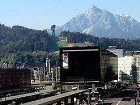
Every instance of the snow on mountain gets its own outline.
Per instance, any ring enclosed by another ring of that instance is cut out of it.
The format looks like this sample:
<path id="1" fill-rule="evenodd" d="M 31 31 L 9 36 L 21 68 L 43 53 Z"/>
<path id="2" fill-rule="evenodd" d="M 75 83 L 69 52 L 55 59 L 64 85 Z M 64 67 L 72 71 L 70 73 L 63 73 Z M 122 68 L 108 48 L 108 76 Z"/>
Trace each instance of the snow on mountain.
<path id="1" fill-rule="evenodd" d="M 124 39 L 133 38 L 140 38 L 140 23 L 130 16 L 126 15 L 115 15 L 106 10 L 103 10 L 98 8 L 94 6 L 92 8 L 88 10 L 84 13 L 75 17 L 72 18 L 72 19 L 62 26 L 56 29 L 57 32 L 65 31 L 80 32 L 88 34 L 95 36 L 101 37 L 120 38 L 126 38 Z"/>

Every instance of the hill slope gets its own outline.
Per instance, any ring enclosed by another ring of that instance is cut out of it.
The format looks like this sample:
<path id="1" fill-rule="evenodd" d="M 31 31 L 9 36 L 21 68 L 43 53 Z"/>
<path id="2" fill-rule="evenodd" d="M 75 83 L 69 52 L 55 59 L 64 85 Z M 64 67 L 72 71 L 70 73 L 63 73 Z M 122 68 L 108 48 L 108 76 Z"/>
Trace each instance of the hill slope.
<path id="1" fill-rule="evenodd" d="M 11 28 L 0 24 L 0 67 L 4 62 L 11 63 L 12 63 L 11 65 L 16 63 L 17 62 L 21 64 L 25 63 L 29 63 L 33 64 L 37 62 L 38 63 L 45 62 L 46 56 L 47 58 L 47 53 L 50 52 L 57 50 L 58 50 L 57 38 L 56 40 L 56 38 L 49 35 L 47 31 L 48 30 L 36 30 L 30 29 L 20 26 L 14 26 Z"/>
<path id="2" fill-rule="evenodd" d="M 0 43 L 1 47 L 0 45 L 1 52 L 5 50 L 8 53 L 19 52 L 23 52 L 30 51 L 28 52 L 39 51 L 49 51 L 49 52 L 54 50 L 58 47 L 54 37 L 51 37 L 46 30 L 40 31 L 42 30 L 36 30 L 30 29 L 20 26 L 13 26 L 12 28 L 4 26 L 5 25 L 0 25 Z"/>
<path id="3" fill-rule="evenodd" d="M 63 37 L 67 37 L 68 42 L 71 43 L 80 43 L 91 42 L 95 44 L 96 45 L 100 45 L 102 49 L 103 48 L 107 49 L 109 46 L 116 46 L 117 48 L 121 48 L 125 50 L 126 51 L 133 51 L 140 50 L 140 39 L 137 39 L 133 40 L 135 39 L 129 40 L 131 39 L 127 40 L 119 38 L 110 38 L 104 37 L 98 38 L 100 37 L 95 37 L 91 35 L 84 34 L 79 32 L 73 32 L 63 31 L 65 32 L 61 32 L 60 36 Z"/>

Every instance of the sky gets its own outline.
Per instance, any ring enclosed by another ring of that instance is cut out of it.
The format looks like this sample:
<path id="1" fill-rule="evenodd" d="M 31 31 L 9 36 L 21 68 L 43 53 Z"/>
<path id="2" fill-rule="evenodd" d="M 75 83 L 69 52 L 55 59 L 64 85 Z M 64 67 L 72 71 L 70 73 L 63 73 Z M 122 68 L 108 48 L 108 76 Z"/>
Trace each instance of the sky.
<path id="1" fill-rule="evenodd" d="M 71 18 L 81 14 L 82 13 L 83 13 L 89 9 L 92 8 L 93 5 L 101 9 L 105 9 L 109 11 L 114 14 L 120 14 L 118 15 L 126 14 L 131 16 L 140 22 L 140 0 L 0 0 L 0 22 L 1 24 L 5 24 L 7 26 L 19 25 L 30 28 L 35 29 L 45 29 L 49 28 L 54 24 L 58 26 L 61 26 L 71 19 Z"/>

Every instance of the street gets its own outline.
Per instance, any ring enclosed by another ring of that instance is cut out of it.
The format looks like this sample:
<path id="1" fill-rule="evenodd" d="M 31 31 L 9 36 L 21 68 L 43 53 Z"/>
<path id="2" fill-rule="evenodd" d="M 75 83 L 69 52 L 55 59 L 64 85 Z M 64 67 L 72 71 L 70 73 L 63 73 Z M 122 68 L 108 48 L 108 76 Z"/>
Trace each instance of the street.
<path id="1" fill-rule="evenodd" d="M 106 103 L 113 103 L 110 105 L 135 105 L 135 99 L 131 99 L 130 101 L 126 100 L 125 102 L 122 98 L 108 98 L 103 101 Z M 92 102 L 91 105 L 96 105 L 97 103 L 96 102 Z"/>

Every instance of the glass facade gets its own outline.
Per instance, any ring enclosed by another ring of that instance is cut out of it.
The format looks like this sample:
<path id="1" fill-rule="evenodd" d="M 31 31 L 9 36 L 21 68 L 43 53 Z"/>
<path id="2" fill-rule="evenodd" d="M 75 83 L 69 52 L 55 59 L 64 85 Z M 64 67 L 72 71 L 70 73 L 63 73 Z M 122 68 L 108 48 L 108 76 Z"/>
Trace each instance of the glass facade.
<path id="1" fill-rule="evenodd" d="M 101 63 L 100 61 L 101 65 L 101 76 L 102 74 L 101 78 L 101 82 L 103 83 L 114 80 L 117 80 L 118 72 L 118 57 L 112 53 L 106 50 L 102 50 L 101 53 Z"/>
<path id="2" fill-rule="evenodd" d="M 101 50 L 99 46 L 95 46 L 93 47 L 70 47 L 60 48 L 60 78 L 61 82 L 71 82 L 88 81 L 95 81 L 100 83 L 104 83 L 109 81 L 117 79 L 117 74 L 118 70 L 117 66 L 118 66 L 117 62 L 118 62 L 117 56 L 110 52 L 106 50 Z M 66 57 L 68 61 L 67 60 L 67 65 L 64 66 L 64 55 L 68 56 Z"/>

